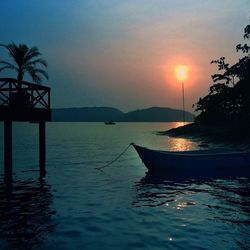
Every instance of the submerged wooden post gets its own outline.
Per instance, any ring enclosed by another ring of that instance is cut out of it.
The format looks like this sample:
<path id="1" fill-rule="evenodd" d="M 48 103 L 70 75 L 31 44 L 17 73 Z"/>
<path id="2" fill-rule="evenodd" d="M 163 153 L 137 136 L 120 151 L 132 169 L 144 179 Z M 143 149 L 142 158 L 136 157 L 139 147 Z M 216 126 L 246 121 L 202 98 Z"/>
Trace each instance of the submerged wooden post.
<path id="1" fill-rule="evenodd" d="M 5 121 L 4 119 L 4 171 L 5 179 L 11 179 L 12 175 L 12 122 L 10 119 L 6 119 Z"/>
<path id="2" fill-rule="evenodd" d="M 45 133 L 45 121 L 39 121 L 39 159 L 40 173 L 40 177 L 44 177 L 46 173 L 45 167 L 46 155 L 46 150 Z"/>

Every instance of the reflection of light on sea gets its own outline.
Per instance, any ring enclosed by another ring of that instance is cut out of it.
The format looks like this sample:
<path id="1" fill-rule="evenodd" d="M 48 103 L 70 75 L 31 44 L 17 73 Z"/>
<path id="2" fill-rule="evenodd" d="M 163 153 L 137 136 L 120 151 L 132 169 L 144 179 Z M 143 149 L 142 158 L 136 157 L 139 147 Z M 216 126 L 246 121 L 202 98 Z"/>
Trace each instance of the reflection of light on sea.
<path id="1" fill-rule="evenodd" d="M 172 208 L 179 210 L 179 209 L 183 209 L 189 206 L 193 206 L 197 204 L 196 203 L 195 201 L 183 201 L 175 200 L 176 204 L 176 206 L 175 204 Z M 181 198 L 182 200 L 182 197 Z"/>
<path id="2" fill-rule="evenodd" d="M 183 126 L 186 124 L 190 124 L 187 122 L 173 122 L 172 125 L 173 128 L 175 128 Z"/>
<path id="3" fill-rule="evenodd" d="M 184 138 L 168 137 L 168 150 L 173 151 L 182 151 L 193 150 L 197 149 L 197 142 L 195 142 L 189 139 Z M 175 128 L 180 127 L 186 124 L 190 124 L 187 122 L 186 123 L 180 122 L 173 122 L 172 124 L 172 128 Z"/>
<path id="4" fill-rule="evenodd" d="M 195 144 L 194 142 L 188 139 L 182 138 L 175 138 L 171 137 L 169 140 L 169 150 L 172 151 L 183 151 L 190 150 L 194 149 L 196 145 Z"/>

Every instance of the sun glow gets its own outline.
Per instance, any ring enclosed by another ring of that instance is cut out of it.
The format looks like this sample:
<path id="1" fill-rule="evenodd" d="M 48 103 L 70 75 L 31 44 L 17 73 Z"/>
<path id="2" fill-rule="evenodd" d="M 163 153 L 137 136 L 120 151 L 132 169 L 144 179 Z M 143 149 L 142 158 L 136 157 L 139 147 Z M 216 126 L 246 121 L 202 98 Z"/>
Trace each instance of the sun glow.
<path id="1" fill-rule="evenodd" d="M 165 62 L 167 63 L 162 64 L 162 75 L 165 81 L 163 83 L 168 91 L 171 91 L 171 93 L 174 96 L 178 95 L 180 91 L 180 84 L 184 83 L 186 88 L 190 90 L 189 92 L 190 94 L 196 91 L 197 80 L 200 79 L 200 70 L 198 66 L 192 61 L 196 58 L 187 57 L 177 56 L 176 57 L 170 58 Z M 179 76 L 178 72 L 180 72 L 180 78 Z"/>
<path id="2" fill-rule="evenodd" d="M 176 77 L 178 81 L 182 82 L 187 79 L 188 69 L 188 67 L 184 65 L 177 65 L 175 68 Z"/>

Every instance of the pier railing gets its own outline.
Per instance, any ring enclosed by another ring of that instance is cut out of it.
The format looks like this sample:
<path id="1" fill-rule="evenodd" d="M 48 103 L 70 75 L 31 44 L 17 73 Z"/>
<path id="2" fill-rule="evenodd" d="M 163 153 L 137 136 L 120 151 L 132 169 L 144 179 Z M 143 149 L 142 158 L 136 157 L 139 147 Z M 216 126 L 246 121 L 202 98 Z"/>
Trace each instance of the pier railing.
<path id="1" fill-rule="evenodd" d="M 31 121 L 42 120 L 51 120 L 50 99 L 50 88 L 45 86 L 24 81 L 20 82 L 15 79 L 11 78 L 0 78 L 0 120 L 4 120 L 7 116 L 8 119 L 20 121 L 23 120 Z"/>
<path id="2" fill-rule="evenodd" d="M 40 85 L 28 82 L 24 82 L 24 81 L 20 83 L 15 79 L 9 78 L 0 78 L 0 107 L 5 106 L 13 107 L 14 106 L 21 107 L 38 108 L 42 108 L 49 109 L 50 107 L 50 88 Z"/>

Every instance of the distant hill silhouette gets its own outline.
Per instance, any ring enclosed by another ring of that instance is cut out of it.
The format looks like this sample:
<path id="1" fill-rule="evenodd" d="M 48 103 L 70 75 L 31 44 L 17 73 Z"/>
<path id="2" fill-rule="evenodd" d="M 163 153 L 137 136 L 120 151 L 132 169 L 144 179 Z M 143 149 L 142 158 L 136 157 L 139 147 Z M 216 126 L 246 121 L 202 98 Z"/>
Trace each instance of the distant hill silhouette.
<path id="1" fill-rule="evenodd" d="M 153 107 L 145 109 L 141 109 L 129 112 L 123 115 L 122 119 L 123 121 L 146 122 L 165 122 L 178 121 L 182 121 L 183 117 L 183 112 L 184 111 L 175 109 L 158 107 Z M 185 120 L 188 121 L 193 121 L 194 117 L 191 113 L 187 112 L 185 114 Z"/>
<path id="2" fill-rule="evenodd" d="M 123 112 L 115 108 L 107 107 L 83 107 L 81 108 L 68 108 L 52 109 L 52 121 L 66 121 L 71 122 L 75 121 L 98 122 L 111 121 L 109 120 L 120 122 L 163 122 L 182 121 L 182 110 L 167 108 L 158 107 L 154 107 L 132 111 L 127 113 L 123 113 Z M 193 121 L 194 117 L 190 112 L 186 112 L 185 115 L 186 121 Z"/>

